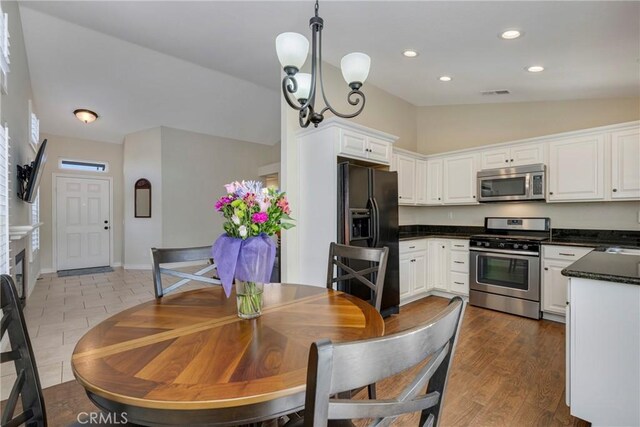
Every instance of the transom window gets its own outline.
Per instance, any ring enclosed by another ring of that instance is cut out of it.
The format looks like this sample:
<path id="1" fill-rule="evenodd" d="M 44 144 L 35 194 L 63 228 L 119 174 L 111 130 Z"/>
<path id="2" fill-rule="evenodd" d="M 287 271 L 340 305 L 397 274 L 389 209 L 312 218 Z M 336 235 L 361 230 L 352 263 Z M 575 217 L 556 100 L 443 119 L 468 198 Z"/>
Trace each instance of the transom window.
<path id="1" fill-rule="evenodd" d="M 108 162 L 100 162 L 79 160 L 65 159 L 59 159 L 59 169 L 67 170 L 84 171 L 105 173 L 108 172 Z"/>

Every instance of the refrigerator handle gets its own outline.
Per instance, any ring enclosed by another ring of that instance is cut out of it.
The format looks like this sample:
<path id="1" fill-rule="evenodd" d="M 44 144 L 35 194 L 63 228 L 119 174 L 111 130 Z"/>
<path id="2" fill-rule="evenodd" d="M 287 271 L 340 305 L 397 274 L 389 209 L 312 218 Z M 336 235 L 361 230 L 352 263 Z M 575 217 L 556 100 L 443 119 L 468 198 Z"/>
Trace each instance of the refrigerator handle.
<path id="1" fill-rule="evenodd" d="M 377 247 L 379 242 L 379 235 L 380 231 L 379 220 L 379 214 L 378 205 L 376 199 L 372 197 L 368 200 L 371 206 L 371 221 L 373 230 L 372 231 L 372 242 L 371 247 Z"/>

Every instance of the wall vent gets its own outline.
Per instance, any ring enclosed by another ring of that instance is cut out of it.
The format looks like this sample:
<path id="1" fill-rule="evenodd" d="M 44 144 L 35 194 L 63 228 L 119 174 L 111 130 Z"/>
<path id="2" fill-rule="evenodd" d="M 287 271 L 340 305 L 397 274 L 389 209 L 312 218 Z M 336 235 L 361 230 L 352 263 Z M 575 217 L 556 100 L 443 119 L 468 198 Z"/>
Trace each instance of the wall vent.
<path id="1" fill-rule="evenodd" d="M 510 91 L 508 90 L 492 90 L 488 91 L 484 91 L 480 93 L 483 95 L 506 95 L 510 94 Z"/>

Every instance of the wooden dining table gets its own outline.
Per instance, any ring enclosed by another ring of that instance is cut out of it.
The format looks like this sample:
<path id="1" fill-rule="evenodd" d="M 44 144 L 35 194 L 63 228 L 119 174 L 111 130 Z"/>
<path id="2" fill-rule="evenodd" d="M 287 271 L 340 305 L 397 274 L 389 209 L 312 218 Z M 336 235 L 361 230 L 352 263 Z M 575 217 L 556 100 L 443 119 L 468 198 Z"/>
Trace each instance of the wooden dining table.
<path id="1" fill-rule="evenodd" d="M 247 424 L 275 418 L 303 408 L 309 347 L 312 342 L 325 338 L 338 342 L 378 337 L 384 335 L 384 321 L 374 307 L 357 297 L 322 287 L 275 283 L 265 285 L 263 313 L 260 317 L 250 320 L 240 319 L 237 314 L 235 293 L 228 298 L 218 286 L 178 293 L 138 305 L 119 313 L 97 325 L 81 338 L 72 355 L 71 365 L 76 379 L 85 389 L 90 399 L 104 411 L 124 413 L 130 422 L 143 425 L 230 425 Z"/>

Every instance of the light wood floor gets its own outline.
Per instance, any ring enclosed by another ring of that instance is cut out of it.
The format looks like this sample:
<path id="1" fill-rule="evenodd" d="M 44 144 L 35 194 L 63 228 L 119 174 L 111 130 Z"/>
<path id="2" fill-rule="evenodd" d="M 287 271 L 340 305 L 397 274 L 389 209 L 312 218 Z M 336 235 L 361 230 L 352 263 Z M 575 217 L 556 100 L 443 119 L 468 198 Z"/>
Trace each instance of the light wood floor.
<path id="1" fill-rule="evenodd" d="M 538 321 L 519 317 L 471 306 L 467 306 L 445 397 L 441 426 L 533 426 L 590 425 L 584 421 L 571 416 L 565 402 L 565 337 L 564 324 L 542 320 Z M 448 300 L 436 297 L 429 297 L 402 307 L 400 315 L 386 319 L 387 333 L 400 331 L 426 321 L 447 305 Z M 407 372 L 404 377 L 390 379 L 378 384 L 378 398 L 395 396 L 410 380 L 412 372 Z M 412 415 L 398 420 L 397 425 L 418 425 L 418 415 Z"/>

